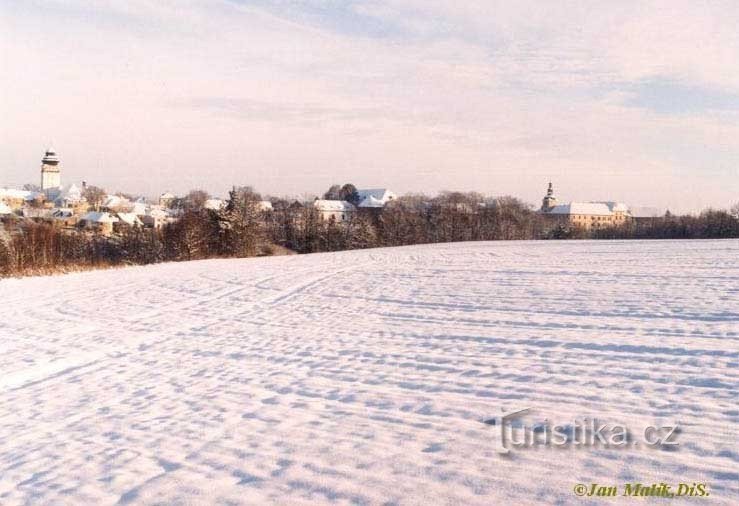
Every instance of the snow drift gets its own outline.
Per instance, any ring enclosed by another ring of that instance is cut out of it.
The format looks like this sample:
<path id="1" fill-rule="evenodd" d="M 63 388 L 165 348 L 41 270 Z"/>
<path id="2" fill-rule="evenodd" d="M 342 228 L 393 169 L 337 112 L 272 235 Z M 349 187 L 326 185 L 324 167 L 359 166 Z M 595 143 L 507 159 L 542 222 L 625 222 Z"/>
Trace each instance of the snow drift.
<path id="1" fill-rule="evenodd" d="M 706 482 L 712 504 L 737 504 L 739 413 L 739 241 L 635 242 L 539 242 L 454 244 L 241 260 L 216 260 L 0 281 L 0 503 L 110 504 L 143 503 L 419 504 L 588 503 L 573 496 L 574 484 Z M 639 427 L 667 421 L 681 424 L 678 451 L 626 448 L 519 449 L 505 456 L 497 452 L 491 426 L 481 422 L 505 410 L 532 408 L 536 417 L 562 421 L 587 416 Z"/>

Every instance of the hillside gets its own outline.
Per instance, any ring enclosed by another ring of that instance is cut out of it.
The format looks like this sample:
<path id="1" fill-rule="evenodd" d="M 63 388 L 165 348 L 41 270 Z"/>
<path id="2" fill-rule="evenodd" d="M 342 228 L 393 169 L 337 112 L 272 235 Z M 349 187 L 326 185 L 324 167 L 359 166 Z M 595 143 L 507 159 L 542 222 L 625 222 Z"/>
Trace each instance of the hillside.
<path id="1" fill-rule="evenodd" d="M 33 503 L 125 504 L 130 503 L 432 504 L 571 503 L 574 484 L 707 483 L 712 504 L 737 504 L 739 473 L 739 240 L 716 241 L 464 243 L 238 260 L 213 260 L 0 281 L 0 504 Z M 482 422 L 502 413 L 530 407 L 529 420 L 563 422 L 589 417 L 635 428 L 679 423 L 679 448 L 518 448 L 505 455 L 498 452 L 494 426 Z"/>

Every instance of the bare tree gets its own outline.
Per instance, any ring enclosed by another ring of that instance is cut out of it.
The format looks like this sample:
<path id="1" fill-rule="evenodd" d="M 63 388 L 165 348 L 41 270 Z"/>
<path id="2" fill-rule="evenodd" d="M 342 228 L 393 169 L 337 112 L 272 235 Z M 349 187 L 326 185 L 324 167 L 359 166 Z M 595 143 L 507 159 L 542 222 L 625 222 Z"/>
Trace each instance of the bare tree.
<path id="1" fill-rule="evenodd" d="M 341 200 L 341 188 L 338 184 L 334 184 L 324 193 L 323 198 L 329 200 Z"/>
<path id="2" fill-rule="evenodd" d="M 199 210 L 203 209 L 207 201 L 211 197 L 208 193 L 202 190 L 192 190 L 184 197 L 183 201 L 183 205 L 184 209 Z"/>
<path id="3" fill-rule="evenodd" d="M 101 188 L 92 185 L 88 185 L 83 192 L 83 196 L 91 208 L 97 211 L 104 200 L 106 196 L 106 192 Z"/>

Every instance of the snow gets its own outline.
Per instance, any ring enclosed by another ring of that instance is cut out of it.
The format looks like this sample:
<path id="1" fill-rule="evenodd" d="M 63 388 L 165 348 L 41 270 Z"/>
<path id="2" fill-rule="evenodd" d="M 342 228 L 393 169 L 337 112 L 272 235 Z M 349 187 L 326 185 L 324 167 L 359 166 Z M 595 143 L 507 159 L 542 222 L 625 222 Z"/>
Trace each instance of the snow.
<path id="1" fill-rule="evenodd" d="M 582 202 L 570 202 L 572 203 L 555 205 L 549 212 L 549 214 L 585 215 L 608 216 L 613 214 L 608 205 L 604 203 Z"/>
<path id="2" fill-rule="evenodd" d="M 226 203 L 224 200 L 220 199 L 216 199 L 212 198 L 213 199 L 207 199 L 204 204 L 204 208 L 214 210 L 220 210 L 225 207 Z"/>
<path id="3" fill-rule="evenodd" d="M 360 202 L 359 207 L 383 207 L 387 202 L 396 198 L 395 193 L 387 189 L 382 188 L 380 189 L 361 189 L 357 190 Z"/>
<path id="4" fill-rule="evenodd" d="M 320 211 L 334 211 L 338 212 L 353 211 L 355 210 L 355 206 L 347 201 L 337 200 L 324 200 L 318 199 L 313 202 L 314 207 Z"/>
<path id="5" fill-rule="evenodd" d="M 116 213 L 117 218 L 121 221 L 128 225 L 133 226 L 143 226 L 143 224 L 136 214 L 132 213 L 124 213 Z"/>
<path id="6" fill-rule="evenodd" d="M 213 260 L 0 281 L 0 504 L 571 504 L 603 504 L 574 497 L 575 483 L 707 482 L 711 504 L 739 504 L 739 407 L 739 240 L 720 241 L 605 241 L 466 243 L 237 260 Z M 682 430 L 677 451 L 630 448 L 514 449 L 508 456 L 497 453 L 492 426 L 481 422 L 501 412 L 532 407 L 535 418 L 563 421 L 589 416 L 634 427 L 678 422 Z"/>
<path id="7" fill-rule="evenodd" d="M 80 221 L 100 223 L 114 223 L 119 221 L 117 217 L 114 216 L 107 212 L 102 212 L 90 211 L 80 217 Z"/>
<path id="8" fill-rule="evenodd" d="M 0 188 L 0 199 L 4 198 L 22 200 L 29 201 L 33 200 L 41 194 L 38 192 L 21 190 L 10 188 Z"/>
<path id="9" fill-rule="evenodd" d="M 379 208 L 384 207 L 385 201 L 378 199 L 371 195 L 370 195 L 365 198 L 359 203 L 358 207 L 365 208 Z"/>

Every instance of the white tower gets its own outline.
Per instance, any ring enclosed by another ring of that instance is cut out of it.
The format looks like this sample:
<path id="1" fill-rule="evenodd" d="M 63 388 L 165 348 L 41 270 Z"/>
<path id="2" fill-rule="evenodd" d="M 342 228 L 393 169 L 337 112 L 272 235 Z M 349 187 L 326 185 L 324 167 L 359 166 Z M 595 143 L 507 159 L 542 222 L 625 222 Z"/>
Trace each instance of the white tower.
<path id="1" fill-rule="evenodd" d="M 41 178 L 41 187 L 42 191 L 54 188 L 59 188 L 61 185 L 59 159 L 53 148 L 49 148 L 46 152 L 44 158 L 42 159 Z"/>

